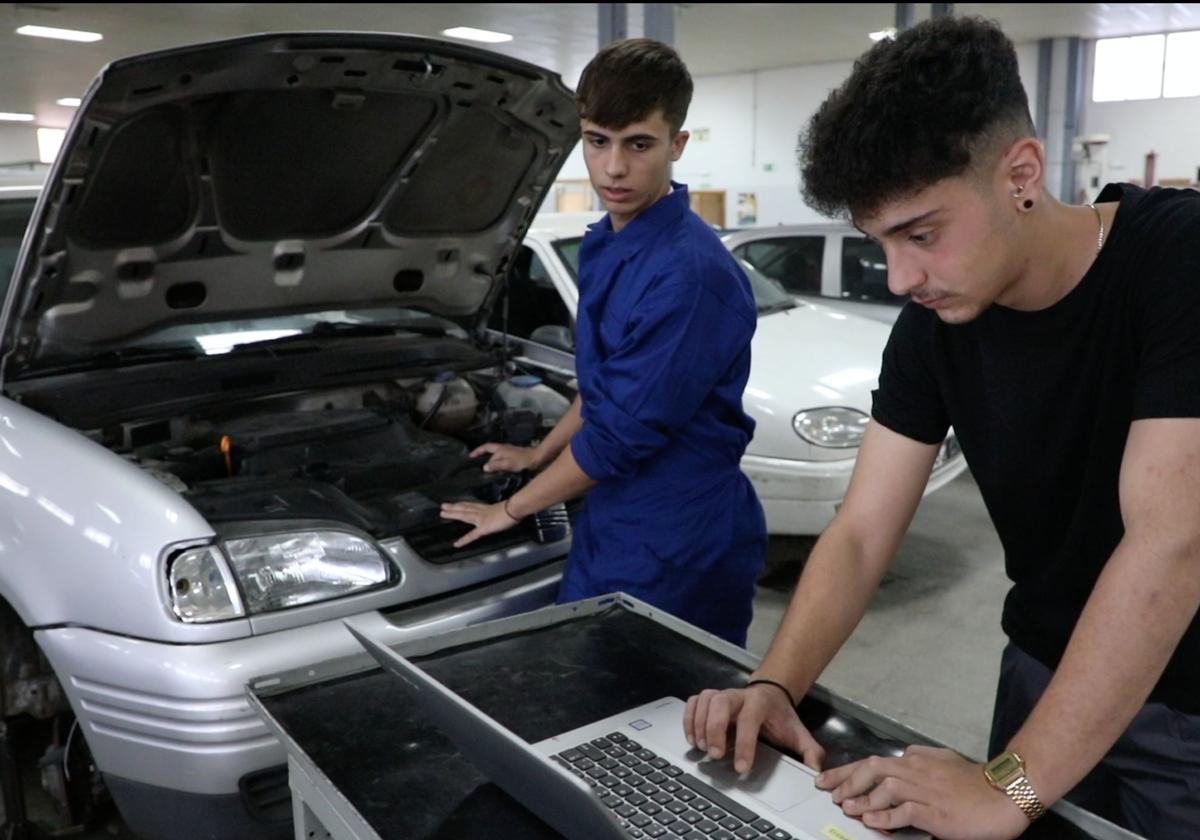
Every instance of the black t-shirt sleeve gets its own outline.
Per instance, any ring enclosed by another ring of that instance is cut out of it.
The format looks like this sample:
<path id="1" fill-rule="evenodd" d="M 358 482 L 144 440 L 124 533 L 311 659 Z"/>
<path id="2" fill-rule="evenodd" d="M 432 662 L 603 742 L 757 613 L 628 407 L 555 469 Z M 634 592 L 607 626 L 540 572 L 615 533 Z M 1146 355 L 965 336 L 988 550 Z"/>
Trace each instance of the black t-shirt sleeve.
<path id="1" fill-rule="evenodd" d="M 1132 419 L 1200 417 L 1200 215 L 1194 212 L 1200 201 L 1190 202 L 1193 212 L 1160 241 L 1156 260 L 1152 261 L 1139 285 L 1142 301 L 1140 316 L 1137 320 L 1140 347 Z"/>
<path id="2" fill-rule="evenodd" d="M 915 304 L 908 304 L 902 311 L 893 329 L 883 354 L 879 386 L 873 393 L 872 418 L 896 433 L 923 443 L 938 444 L 946 437 L 950 422 L 935 374 L 932 349 L 933 327 L 926 316 L 933 314 L 920 310 Z"/>

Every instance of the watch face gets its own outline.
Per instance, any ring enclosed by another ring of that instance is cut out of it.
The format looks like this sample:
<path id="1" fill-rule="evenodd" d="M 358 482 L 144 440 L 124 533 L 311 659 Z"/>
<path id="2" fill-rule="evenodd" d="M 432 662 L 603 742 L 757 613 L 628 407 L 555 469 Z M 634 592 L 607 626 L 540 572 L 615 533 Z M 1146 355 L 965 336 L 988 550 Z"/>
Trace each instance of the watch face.
<path id="1" fill-rule="evenodd" d="M 987 765 L 987 771 L 989 776 L 994 780 L 998 782 L 1002 782 L 1021 772 L 1021 766 L 1019 760 L 1011 753 L 1007 753 L 995 759 Z"/>

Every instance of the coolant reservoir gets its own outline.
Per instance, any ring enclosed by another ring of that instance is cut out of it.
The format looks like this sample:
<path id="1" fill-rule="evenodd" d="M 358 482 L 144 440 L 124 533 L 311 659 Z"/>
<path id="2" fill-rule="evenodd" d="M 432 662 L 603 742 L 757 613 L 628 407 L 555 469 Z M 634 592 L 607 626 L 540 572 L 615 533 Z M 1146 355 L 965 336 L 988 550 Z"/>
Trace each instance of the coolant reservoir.
<path id="1" fill-rule="evenodd" d="M 415 401 L 415 421 L 424 428 L 444 434 L 460 433 L 471 425 L 478 411 L 478 400 L 472 387 L 467 381 L 450 373 L 442 373 L 425 385 Z"/>
<path id="2" fill-rule="evenodd" d="M 496 386 L 496 393 L 508 410 L 521 410 L 533 412 L 541 416 L 543 428 L 552 428 L 570 408 L 571 403 L 567 398 L 542 383 L 541 379 L 535 376 L 514 376 Z"/>

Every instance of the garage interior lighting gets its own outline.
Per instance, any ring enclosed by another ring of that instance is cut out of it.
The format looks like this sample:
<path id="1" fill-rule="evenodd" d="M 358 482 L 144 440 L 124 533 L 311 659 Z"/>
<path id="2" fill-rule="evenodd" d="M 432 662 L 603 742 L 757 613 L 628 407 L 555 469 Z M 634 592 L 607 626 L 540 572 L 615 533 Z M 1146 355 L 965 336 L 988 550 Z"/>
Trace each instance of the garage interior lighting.
<path id="1" fill-rule="evenodd" d="M 873 41 L 877 42 L 886 39 L 895 37 L 896 33 L 896 29 L 892 28 L 881 30 L 869 33 L 869 38 Z"/>
<path id="2" fill-rule="evenodd" d="M 0 112 L 0 121 L 30 122 L 35 118 L 33 114 L 23 113 Z"/>
<path id="3" fill-rule="evenodd" d="M 37 139 L 39 151 L 39 161 L 46 164 L 54 162 L 62 146 L 65 136 L 65 129 L 53 128 L 37 128 Z"/>
<path id="4" fill-rule="evenodd" d="M 455 27 L 443 30 L 442 34 L 450 37 L 487 43 L 500 43 L 512 41 L 514 37 L 509 34 L 467 27 Z"/>
<path id="5" fill-rule="evenodd" d="M 102 39 L 103 35 L 99 33 L 33 25 L 25 25 L 14 30 L 18 34 L 30 36 L 65 40 L 79 42 L 94 42 Z"/>
<path id="6" fill-rule="evenodd" d="M 56 100 L 56 104 L 67 107 L 79 107 L 81 104 L 81 99 L 73 97 L 65 97 Z"/>

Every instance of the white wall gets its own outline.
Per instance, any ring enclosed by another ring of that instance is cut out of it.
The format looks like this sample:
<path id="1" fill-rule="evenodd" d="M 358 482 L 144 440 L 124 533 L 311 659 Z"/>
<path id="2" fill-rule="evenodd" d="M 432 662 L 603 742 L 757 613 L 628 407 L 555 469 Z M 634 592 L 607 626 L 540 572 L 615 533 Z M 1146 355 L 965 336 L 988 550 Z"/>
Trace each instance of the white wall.
<path id="1" fill-rule="evenodd" d="M 1111 136 L 1106 151 L 1110 181 L 1143 181 L 1145 155 L 1152 150 L 1157 153 L 1155 179 L 1178 178 L 1198 179 L 1197 170 L 1200 166 L 1200 97 L 1100 103 L 1091 102 L 1090 83 L 1087 88 L 1084 121 L 1088 134 L 1107 134 Z"/>
<path id="2" fill-rule="evenodd" d="M 756 195 L 759 225 L 801 222 L 820 218 L 800 198 L 796 150 L 799 133 L 827 95 L 848 76 L 853 63 L 846 61 L 723 76 L 696 78 L 696 91 L 687 124 L 694 137 L 675 171 L 676 178 L 693 188 L 726 190 L 727 226 L 735 226 L 738 193 L 747 192 Z"/>

